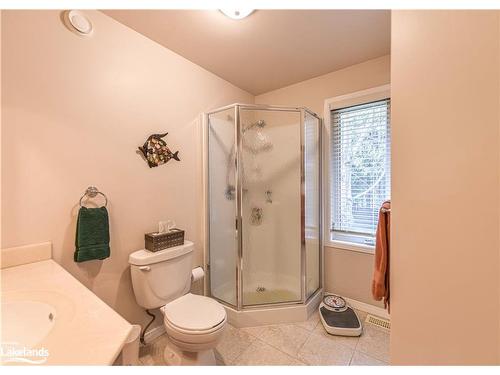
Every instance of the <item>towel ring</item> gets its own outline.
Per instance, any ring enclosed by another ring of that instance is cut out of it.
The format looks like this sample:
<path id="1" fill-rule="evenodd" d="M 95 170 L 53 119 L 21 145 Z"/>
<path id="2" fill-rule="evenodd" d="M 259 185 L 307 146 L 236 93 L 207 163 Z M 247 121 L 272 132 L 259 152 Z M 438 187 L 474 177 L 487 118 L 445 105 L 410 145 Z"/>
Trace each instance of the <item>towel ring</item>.
<path id="1" fill-rule="evenodd" d="M 99 194 L 103 196 L 105 200 L 104 208 L 105 207 L 107 207 L 108 200 L 105 194 L 99 191 L 96 187 L 92 186 L 91 186 L 87 188 L 85 192 L 80 199 L 79 202 L 80 207 L 84 207 L 82 203 L 83 198 L 84 198 L 87 196 L 91 198 L 93 198 L 97 196 Z"/>

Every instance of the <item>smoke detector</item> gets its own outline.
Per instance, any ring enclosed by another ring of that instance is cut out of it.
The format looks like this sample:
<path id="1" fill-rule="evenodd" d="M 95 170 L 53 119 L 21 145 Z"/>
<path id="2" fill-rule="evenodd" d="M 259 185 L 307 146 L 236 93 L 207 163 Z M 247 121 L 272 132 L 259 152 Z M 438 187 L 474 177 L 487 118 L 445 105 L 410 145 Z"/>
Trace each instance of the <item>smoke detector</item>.
<path id="1" fill-rule="evenodd" d="M 81 35 L 89 35 L 93 32 L 93 27 L 91 22 L 81 11 L 75 10 L 71 10 L 67 12 L 65 17 L 69 27 L 74 31 Z"/>

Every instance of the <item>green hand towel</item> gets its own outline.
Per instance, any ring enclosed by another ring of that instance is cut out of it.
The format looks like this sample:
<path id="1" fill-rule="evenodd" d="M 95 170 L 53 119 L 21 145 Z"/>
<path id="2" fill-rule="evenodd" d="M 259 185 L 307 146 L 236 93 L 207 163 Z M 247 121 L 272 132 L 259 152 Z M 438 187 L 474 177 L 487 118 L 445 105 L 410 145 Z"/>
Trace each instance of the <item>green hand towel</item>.
<path id="1" fill-rule="evenodd" d="M 101 260 L 109 257 L 110 253 L 109 240 L 110 240 L 109 231 L 109 221 L 107 209 L 105 207 L 95 208 L 91 208 L 81 207 L 78 214 L 75 242 L 74 262 L 81 262 L 98 259 Z"/>

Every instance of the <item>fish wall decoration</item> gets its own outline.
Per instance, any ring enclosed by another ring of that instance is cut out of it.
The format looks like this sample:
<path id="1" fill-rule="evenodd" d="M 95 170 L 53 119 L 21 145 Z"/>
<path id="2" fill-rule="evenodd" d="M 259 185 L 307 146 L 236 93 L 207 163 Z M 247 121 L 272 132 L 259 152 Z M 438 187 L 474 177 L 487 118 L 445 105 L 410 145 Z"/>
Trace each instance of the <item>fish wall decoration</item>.
<path id="1" fill-rule="evenodd" d="M 143 146 L 139 146 L 138 148 L 145 158 L 150 168 L 156 167 L 162 164 L 166 163 L 172 159 L 179 161 L 181 160 L 178 155 L 179 151 L 173 153 L 168 147 L 166 143 L 162 138 L 168 135 L 168 132 L 163 134 L 154 134 L 149 137 L 146 141 Z"/>

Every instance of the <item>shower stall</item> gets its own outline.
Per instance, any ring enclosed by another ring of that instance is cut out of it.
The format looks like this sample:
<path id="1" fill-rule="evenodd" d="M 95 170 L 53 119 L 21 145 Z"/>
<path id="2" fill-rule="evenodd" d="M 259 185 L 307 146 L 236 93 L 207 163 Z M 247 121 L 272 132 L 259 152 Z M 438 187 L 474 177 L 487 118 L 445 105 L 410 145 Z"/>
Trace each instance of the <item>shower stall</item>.
<path id="1" fill-rule="evenodd" d="M 265 311 L 265 315 L 251 317 L 252 322 L 272 323 L 270 312 L 275 311 L 278 321 L 305 319 L 314 308 L 310 303 L 319 301 L 322 286 L 321 201 L 321 119 L 307 108 L 240 104 L 233 104 L 207 113 L 204 124 L 206 208 L 205 227 L 206 231 L 205 264 L 207 272 L 206 293 L 226 306 L 230 320 L 237 324 L 237 316 Z M 284 307 L 292 313 L 284 317 Z"/>

